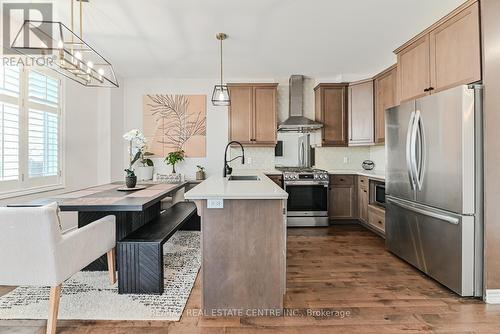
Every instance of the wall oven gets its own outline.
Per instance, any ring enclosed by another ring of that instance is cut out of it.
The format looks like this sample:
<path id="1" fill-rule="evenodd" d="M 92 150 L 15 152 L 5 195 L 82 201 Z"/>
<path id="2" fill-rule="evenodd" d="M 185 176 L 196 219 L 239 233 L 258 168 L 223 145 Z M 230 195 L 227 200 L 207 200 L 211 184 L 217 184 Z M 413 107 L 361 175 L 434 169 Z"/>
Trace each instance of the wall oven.
<path id="1" fill-rule="evenodd" d="M 315 170 L 309 170 L 292 173 L 288 172 L 284 172 L 284 185 L 285 191 L 289 194 L 287 202 L 287 225 L 291 227 L 324 226 L 329 226 L 328 211 L 328 192 L 329 178 L 326 172 Z"/>

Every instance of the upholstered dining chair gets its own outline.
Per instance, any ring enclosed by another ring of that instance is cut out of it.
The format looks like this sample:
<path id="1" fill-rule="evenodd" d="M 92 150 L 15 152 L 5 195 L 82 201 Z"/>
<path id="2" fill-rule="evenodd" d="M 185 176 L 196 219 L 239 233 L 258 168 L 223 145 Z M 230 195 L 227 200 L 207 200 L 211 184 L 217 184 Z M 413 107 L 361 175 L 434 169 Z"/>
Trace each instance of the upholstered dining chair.
<path id="1" fill-rule="evenodd" d="M 35 286 L 50 286 L 49 306 L 47 326 L 47 334 L 56 333 L 56 327 L 61 288 L 63 282 L 101 256 L 107 253 L 110 280 L 113 285 L 116 281 L 115 260 L 115 216 L 107 216 L 92 223 L 64 234 L 61 234 L 57 203 L 39 207 L 0 207 L 0 285 L 18 286 L 22 285 Z"/>

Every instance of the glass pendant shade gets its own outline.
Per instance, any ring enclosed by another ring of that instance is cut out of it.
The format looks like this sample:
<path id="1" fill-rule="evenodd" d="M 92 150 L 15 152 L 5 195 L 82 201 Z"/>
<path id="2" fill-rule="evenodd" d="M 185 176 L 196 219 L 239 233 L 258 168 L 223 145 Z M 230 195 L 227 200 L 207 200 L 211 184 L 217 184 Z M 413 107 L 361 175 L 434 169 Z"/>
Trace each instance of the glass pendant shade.
<path id="1" fill-rule="evenodd" d="M 227 85 L 223 84 L 223 57 L 222 59 L 223 54 L 222 43 L 228 36 L 224 33 L 219 33 L 215 36 L 220 42 L 220 84 L 214 86 L 212 97 L 212 104 L 215 106 L 230 106 L 230 95 L 229 90 Z"/>
<path id="2" fill-rule="evenodd" d="M 112 65 L 89 45 L 70 29 L 60 22 L 27 20 L 23 24 L 12 43 L 11 48 L 33 60 L 35 64 L 40 62 L 40 56 L 45 58 L 44 65 L 73 80 L 85 86 L 92 87 L 118 87 L 118 83 Z M 30 38 L 25 38 L 25 36 L 30 36 Z"/>
<path id="3" fill-rule="evenodd" d="M 215 106 L 229 106 L 230 104 L 230 94 L 227 85 L 215 85 L 212 96 L 212 104 Z"/>

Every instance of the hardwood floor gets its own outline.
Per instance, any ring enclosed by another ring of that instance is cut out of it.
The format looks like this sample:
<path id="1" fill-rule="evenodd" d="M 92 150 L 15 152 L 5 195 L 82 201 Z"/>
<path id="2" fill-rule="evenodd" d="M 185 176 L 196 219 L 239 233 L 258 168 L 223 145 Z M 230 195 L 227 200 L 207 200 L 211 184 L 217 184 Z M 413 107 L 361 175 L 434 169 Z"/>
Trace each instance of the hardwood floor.
<path id="1" fill-rule="evenodd" d="M 111 333 L 115 334 L 142 333 L 205 333 L 209 334 L 232 333 L 326 334 L 339 333 L 500 333 L 500 305 L 487 305 L 476 299 L 459 297 L 384 250 L 383 239 L 357 225 L 344 225 L 327 228 L 289 229 L 286 308 L 290 316 L 241 318 L 235 317 L 211 318 L 196 316 L 200 306 L 200 281 L 196 283 L 180 322 L 146 321 L 58 321 L 58 333 Z M 4 321 L 0 322 L 0 333 L 44 333 L 45 321 Z M 0 295 L 11 289 L 0 287 Z"/>

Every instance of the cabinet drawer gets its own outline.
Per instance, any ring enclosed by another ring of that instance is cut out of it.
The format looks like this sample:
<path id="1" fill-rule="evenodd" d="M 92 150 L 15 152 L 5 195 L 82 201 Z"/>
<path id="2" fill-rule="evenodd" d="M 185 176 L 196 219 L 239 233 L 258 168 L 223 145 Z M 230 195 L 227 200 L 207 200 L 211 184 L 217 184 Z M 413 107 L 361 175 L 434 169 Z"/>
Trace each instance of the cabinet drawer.
<path id="1" fill-rule="evenodd" d="M 267 178 L 268 177 L 279 186 L 283 188 L 283 180 L 282 175 L 270 175 L 266 174 Z"/>
<path id="2" fill-rule="evenodd" d="M 362 176 L 358 176 L 358 185 L 359 189 L 367 190 L 368 189 L 369 181 L 368 177 Z"/>
<path id="3" fill-rule="evenodd" d="M 354 176 L 352 175 L 331 175 L 330 177 L 330 181 L 332 185 L 354 185 Z"/>
<path id="4" fill-rule="evenodd" d="M 368 208 L 368 223 L 374 227 L 375 228 L 383 232 L 385 232 L 385 211 L 382 209 L 369 205 Z"/>

